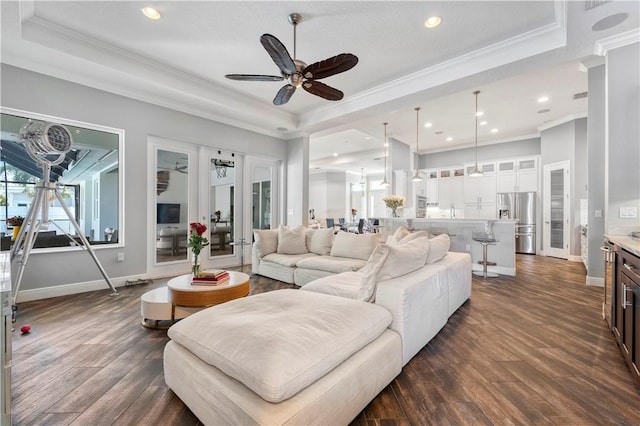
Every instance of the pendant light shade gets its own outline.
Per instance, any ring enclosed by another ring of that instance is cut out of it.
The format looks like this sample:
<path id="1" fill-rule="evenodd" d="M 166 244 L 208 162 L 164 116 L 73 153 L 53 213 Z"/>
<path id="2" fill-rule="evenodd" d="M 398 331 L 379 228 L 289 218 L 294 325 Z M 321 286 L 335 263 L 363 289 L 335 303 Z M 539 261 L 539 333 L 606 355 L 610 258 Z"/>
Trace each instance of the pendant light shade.
<path id="1" fill-rule="evenodd" d="M 416 166 L 415 173 L 411 180 L 415 182 L 419 182 L 424 180 L 420 174 L 418 166 L 419 166 L 419 115 L 420 107 L 416 107 L 415 109 L 416 113 L 416 153 L 418 157 L 418 163 Z"/>
<path id="2" fill-rule="evenodd" d="M 473 93 L 475 97 L 475 165 L 473 169 L 468 176 L 472 177 L 476 177 L 483 176 L 483 172 L 479 169 L 478 165 L 477 154 L 478 146 L 477 148 L 478 118 L 478 95 L 481 91 L 474 91 Z"/>
<path id="3" fill-rule="evenodd" d="M 386 121 L 384 124 L 383 122 L 384 128 L 384 137 L 383 141 L 384 151 L 384 177 L 382 181 L 380 182 L 380 186 L 384 187 L 388 187 L 390 184 L 387 179 L 387 144 L 388 146 L 387 137 L 387 127 L 388 123 Z"/>
<path id="4" fill-rule="evenodd" d="M 359 183 L 363 188 L 366 184 L 364 174 L 364 170 L 365 169 L 361 168 L 361 178 Z"/>

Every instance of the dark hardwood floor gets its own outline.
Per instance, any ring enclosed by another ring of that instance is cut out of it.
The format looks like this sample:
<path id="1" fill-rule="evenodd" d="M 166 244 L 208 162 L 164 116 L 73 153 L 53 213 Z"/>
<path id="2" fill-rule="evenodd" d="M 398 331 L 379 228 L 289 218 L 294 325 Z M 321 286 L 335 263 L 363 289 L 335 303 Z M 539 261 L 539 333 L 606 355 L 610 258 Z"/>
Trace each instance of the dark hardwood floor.
<path id="1" fill-rule="evenodd" d="M 472 296 L 432 341 L 405 367 L 400 375 L 353 421 L 353 425 L 377 425 L 552 424 L 563 425 L 640 424 L 640 394 L 634 386 L 611 333 L 601 318 L 601 289 L 585 287 L 584 265 L 551 258 L 519 255 L 517 259 L 517 278 L 504 276 L 485 280 L 474 276 Z M 121 288 L 119 297 L 108 298 L 108 290 L 20 304 L 13 339 L 13 422 L 17 425 L 134 425 L 198 425 L 199 421 L 167 387 L 163 381 L 162 354 L 167 339 L 165 331 L 150 330 L 140 327 L 140 294 L 167 282 L 159 281 L 152 284 Z M 252 293 L 294 286 L 253 275 Z M 27 322 L 33 327 L 30 334 L 20 334 L 19 327 Z"/>

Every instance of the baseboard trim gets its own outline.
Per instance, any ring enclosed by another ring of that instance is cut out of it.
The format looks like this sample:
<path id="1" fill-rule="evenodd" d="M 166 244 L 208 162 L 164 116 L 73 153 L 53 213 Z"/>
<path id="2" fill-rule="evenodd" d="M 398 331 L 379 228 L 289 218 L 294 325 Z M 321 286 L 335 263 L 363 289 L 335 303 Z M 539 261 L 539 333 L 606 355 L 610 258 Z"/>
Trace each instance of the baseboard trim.
<path id="1" fill-rule="evenodd" d="M 604 287 L 604 278 L 587 276 L 586 279 L 586 285 L 589 286 L 600 287 Z"/>
<path id="2" fill-rule="evenodd" d="M 583 261 L 581 256 L 571 255 L 569 255 L 568 260 L 572 262 L 581 262 Z"/>
<path id="3" fill-rule="evenodd" d="M 19 291 L 16 299 L 16 303 L 38 300 L 74 294 L 109 289 L 109 287 L 105 280 L 96 280 L 92 281 L 58 285 L 54 286 L 23 290 Z M 115 287 L 125 287 L 127 281 L 135 281 L 139 279 L 148 279 L 147 275 L 141 274 L 124 277 L 110 278 Z"/>

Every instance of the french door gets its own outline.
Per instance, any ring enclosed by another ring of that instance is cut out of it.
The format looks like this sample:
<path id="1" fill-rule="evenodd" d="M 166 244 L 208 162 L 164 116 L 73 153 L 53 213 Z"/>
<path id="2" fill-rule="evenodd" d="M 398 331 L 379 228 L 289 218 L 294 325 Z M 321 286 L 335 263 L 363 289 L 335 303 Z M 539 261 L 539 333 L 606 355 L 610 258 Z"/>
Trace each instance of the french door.
<path id="1" fill-rule="evenodd" d="M 569 162 L 565 161 L 544 166 L 544 201 L 543 218 L 544 222 L 543 239 L 544 255 L 549 256 L 568 259 L 569 255 L 569 249 L 570 227 L 569 221 L 570 207 L 570 177 Z"/>

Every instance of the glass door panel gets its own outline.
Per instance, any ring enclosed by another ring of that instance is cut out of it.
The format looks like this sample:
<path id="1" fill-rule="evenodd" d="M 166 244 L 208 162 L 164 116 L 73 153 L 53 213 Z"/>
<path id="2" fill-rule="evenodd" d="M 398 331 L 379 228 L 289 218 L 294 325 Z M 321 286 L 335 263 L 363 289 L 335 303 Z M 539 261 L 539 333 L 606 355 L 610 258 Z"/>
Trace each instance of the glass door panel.
<path id="1" fill-rule="evenodd" d="M 563 162 L 544 166 L 544 191 L 543 214 L 544 220 L 543 239 L 544 255 L 568 259 L 569 253 L 569 213 L 570 209 L 569 162 Z"/>
<path id="2" fill-rule="evenodd" d="M 189 223 L 188 219 L 189 167 L 189 154 L 181 152 L 158 149 L 156 153 L 155 224 L 155 263 L 163 263 L 187 260 L 188 256 L 187 244 Z"/>
<path id="3" fill-rule="evenodd" d="M 236 161 L 227 155 L 219 154 L 210 158 L 209 165 L 210 175 L 209 190 L 210 243 L 210 254 L 212 257 L 225 256 L 229 256 L 234 254 L 234 246 L 230 243 L 234 242 L 235 209 L 236 201 L 235 197 L 236 193 Z"/>

